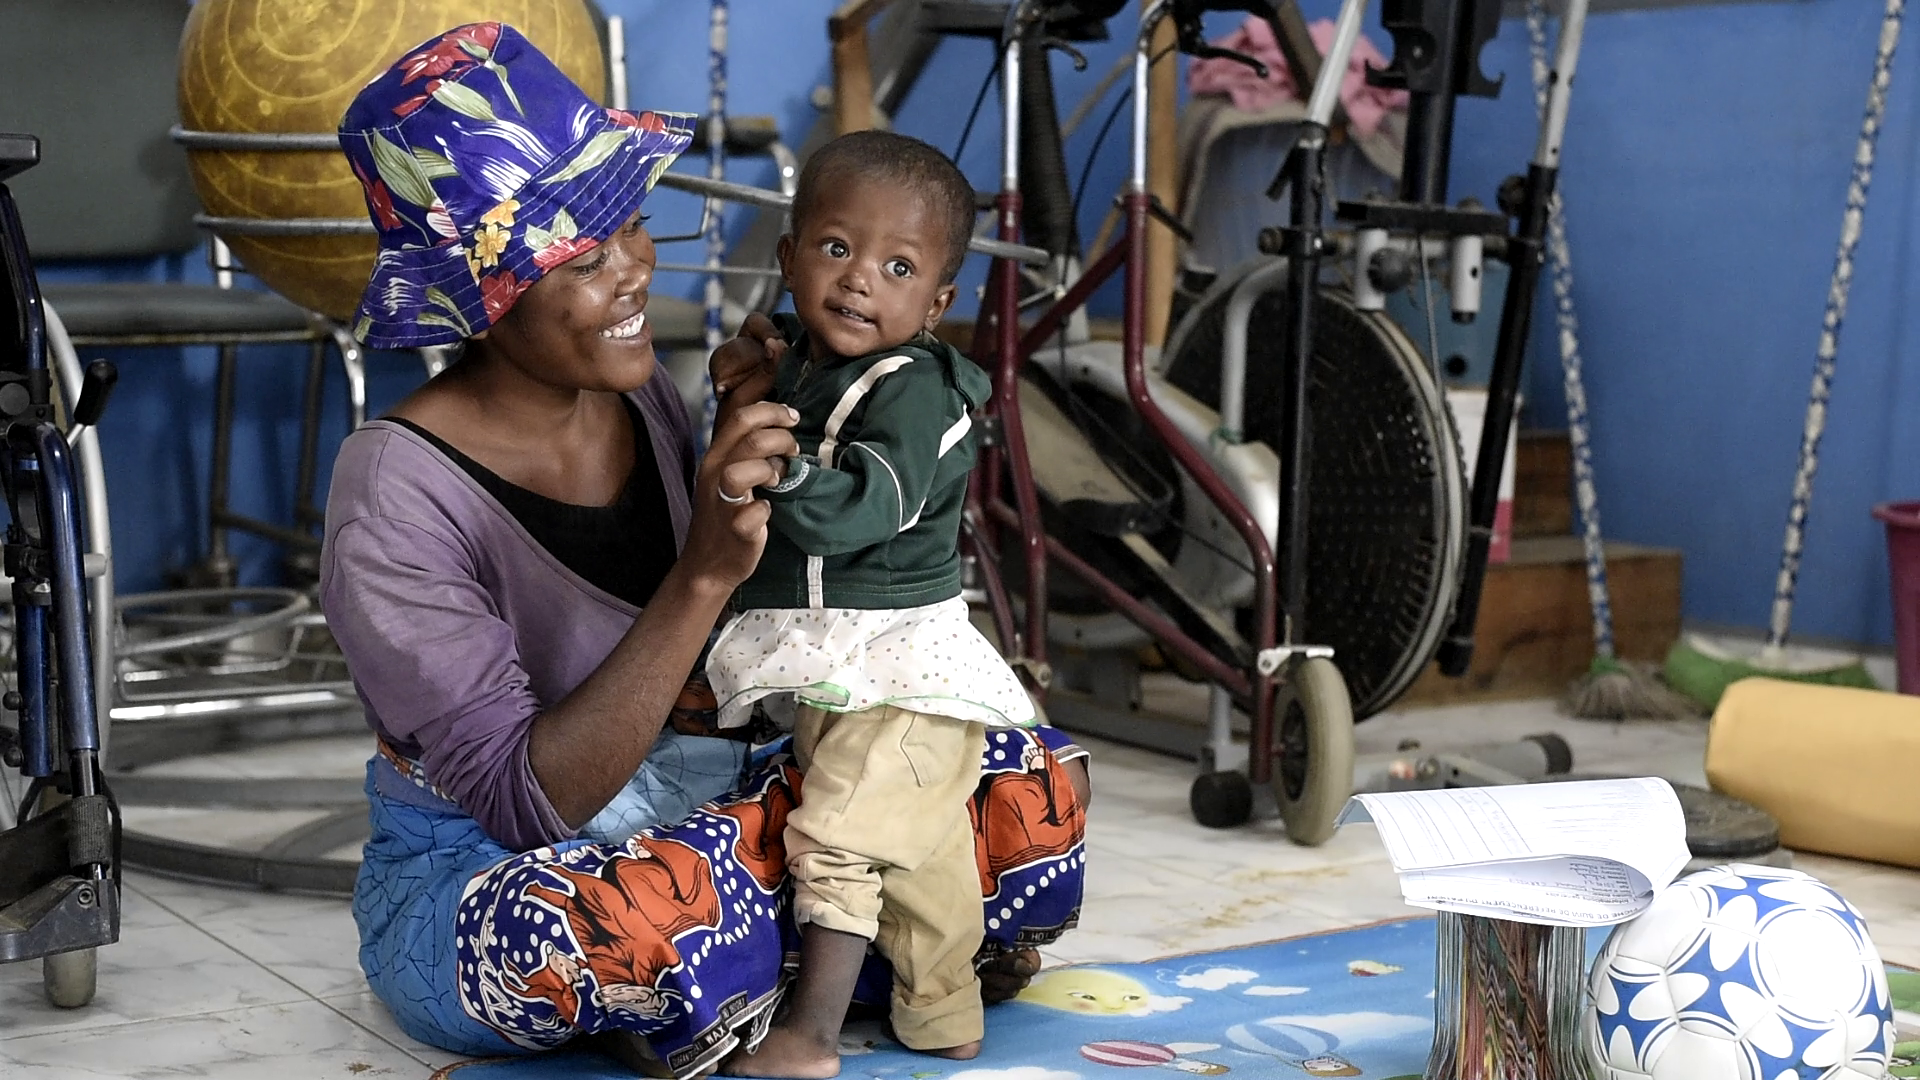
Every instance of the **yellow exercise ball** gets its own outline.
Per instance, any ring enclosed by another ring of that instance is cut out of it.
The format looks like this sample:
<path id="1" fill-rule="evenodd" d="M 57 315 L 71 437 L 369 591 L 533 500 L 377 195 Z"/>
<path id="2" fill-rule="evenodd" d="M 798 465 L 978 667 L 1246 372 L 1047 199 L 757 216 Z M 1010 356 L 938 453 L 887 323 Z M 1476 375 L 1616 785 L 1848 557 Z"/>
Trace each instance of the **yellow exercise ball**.
<path id="1" fill-rule="evenodd" d="M 585 0 L 199 0 L 193 6 L 181 38 L 178 104 L 181 125 L 189 131 L 227 133 L 332 134 L 357 92 L 415 46 L 459 24 L 496 20 L 516 27 L 596 100 L 605 97 L 606 69 L 598 32 Z M 202 204 L 210 216 L 248 219 L 367 218 L 362 189 L 339 150 L 248 151 L 189 149 L 191 175 Z M 246 269 L 278 293 L 304 307 L 343 321 L 351 318 L 370 274 L 376 250 L 374 236 L 274 237 L 229 231 L 221 234 Z"/>

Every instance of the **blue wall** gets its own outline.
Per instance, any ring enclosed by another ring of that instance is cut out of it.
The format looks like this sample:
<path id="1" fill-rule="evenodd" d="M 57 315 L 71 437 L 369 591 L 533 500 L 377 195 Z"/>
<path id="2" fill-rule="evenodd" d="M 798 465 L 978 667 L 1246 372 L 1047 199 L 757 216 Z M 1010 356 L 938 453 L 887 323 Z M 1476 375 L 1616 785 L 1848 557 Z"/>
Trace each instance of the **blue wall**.
<path id="1" fill-rule="evenodd" d="M 1796 0 L 1601 14 L 1591 18 L 1565 151 L 1566 190 L 1602 502 L 1609 536 L 1683 549 L 1689 618 L 1758 626 L 1766 617 L 1821 312 L 1881 7 L 1863 0 Z M 1920 428 L 1896 419 L 1920 408 L 1920 379 L 1903 377 L 1901 360 L 1915 348 L 1904 311 L 1913 294 L 1907 255 L 1916 208 L 1913 45 L 1896 73 L 1831 407 L 1794 628 L 1802 634 L 1885 644 L 1891 633 L 1883 542 L 1868 507 L 1883 498 L 1920 497 Z M 204 495 L 212 360 L 200 350 L 130 355 L 104 438 L 112 474 L 121 586 L 150 588 L 203 543 L 194 507 Z M 811 88 L 828 80 L 823 23 L 835 0 L 734 0 L 732 95 L 735 112 L 775 114 L 796 137 L 812 123 Z M 236 496 L 249 511 L 284 518 L 293 474 L 300 368 L 297 351 L 259 349 L 244 362 Z M 1521 22 L 1509 20 L 1482 63 L 1510 81 L 1502 99 L 1461 102 L 1452 196 L 1490 198 L 1501 176 L 1523 169 L 1535 133 Z M 602 0 L 629 23 L 631 99 L 638 106 L 695 111 L 705 108 L 705 5 L 689 0 Z M 952 151 L 965 111 L 993 59 L 986 43 L 958 40 L 941 47 L 896 124 Z M 1564 424 L 1557 360 L 1543 305 L 1529 379 L 1529 423 Z M 1081 230 L 1091 237 L 1124 170 L 1124 117 L 1096 161 Z M 991 94 L 961 164 L 981 187 L 997 176 L 998 113 Z M 1086 74 L 1055 60 L 1060 100 L 1069 109 L 1126 48 L 1121 40 L 1091 47 Z M 374 358 L 374 407 L 393 402 L 420 378 L 411 356 Z M 189 259 L 176 265 L 44 269 L 44 277 L 204 275 Z M 670 193 L 652 203 L 660 229 L 679 231 L 694 219 L 694 200 Z M 273 573 L 272 548 L 247 545 L 249 576 Z M 1069 142 L 1070 161 L 1083 161 L 1102 112 Z M 1336 0 L 1305 0 L 1310 19 L 1332 14 Z M 766 179 L 743 162 L 735 179 Z M 1095 309 L 1118 309 L 1110 292 Z M 1367 30 L 1383 46 L 1375 15 Z M 691 262 L 695 247 L 669 253 Z"/>
<path id="2" fill-rule="evenodd" d="M 1811 1 L 1607 15 L 1592 19 L 1565 150 L 1565 181 L 1604 520 L 1611 536 L 1679 547 L 1687 554 L 1685 612 L 1694 619 L 1758 626 L 1767 620 L 1820 323 L 1883 6 L 1852 0 Z M 1869 508 L 1883 499 L 1920 497 L 1914 426 L 1895 419 L 1920 407 L 1920 382 L 1906 376 L 1916 349 L 1906 312 L 1915 295 L 1909 267 L 1915 209 L 1915 67 L 1911 43 L 1896 67 L 1829 411 L 1794 624 L 1801 634 L 1886 644 L 1892 635 L 1884 540 Z M 1524 105 L 1512 96 L 1464 116 L 1460 184 L 1481 189 L 1526 152 Z M 1564 423 L 1555 348 L 1540 335 L 1532 375 L 1537 423 Z M 1524 34 L 1511 24 L 1486 65 L 1523 75 Z"/>

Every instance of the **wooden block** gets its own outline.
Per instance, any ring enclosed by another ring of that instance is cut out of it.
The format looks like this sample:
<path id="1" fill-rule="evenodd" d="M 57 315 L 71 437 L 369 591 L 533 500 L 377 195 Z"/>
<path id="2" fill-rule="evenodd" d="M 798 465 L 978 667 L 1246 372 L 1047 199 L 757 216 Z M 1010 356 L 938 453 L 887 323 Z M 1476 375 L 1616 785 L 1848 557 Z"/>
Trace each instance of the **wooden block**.
<path id="1" fill-rule="evenodd" d="M 1424 706 L 1559 695 L 1588 668 L 1592 657 L 1591 621 L 1584 566 L 1577 538 L 1563 536 L 1515 539 L 1511 562 L 1489 567 L 1480 605 L 1472 666 L 1462 678 L 1447 678 L 1431 665 L 1396 706 Z M 1659 661 L 1680 633 L 1682 563 L 1679 551 L 1609 542 L 1606 551 L 1617 651 L 1626 660 Z"/>
<path id="2" fill-rule="evenodd" d="M 1514 536 L 1519 537 L 1565 537 L 1573 531 L 1572 471 L 1570 442 L 1566 431 L 1526 430 L 1520 433 L 1517 442 L 1514 508 Z"/>

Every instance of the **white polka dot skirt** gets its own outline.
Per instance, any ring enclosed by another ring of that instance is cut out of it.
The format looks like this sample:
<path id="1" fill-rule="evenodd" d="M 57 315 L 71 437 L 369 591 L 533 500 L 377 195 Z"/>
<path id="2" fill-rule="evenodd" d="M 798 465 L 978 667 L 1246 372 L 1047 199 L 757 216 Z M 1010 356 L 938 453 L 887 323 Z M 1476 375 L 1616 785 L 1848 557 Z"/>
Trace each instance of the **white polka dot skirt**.
<path id="1" fill-rule="evenodd" d="M 1036 718 L 1031 699 L 1012 668 L 971 622 L 965 601 L 955 598 L 932 605 L 900 609 L 753 609 L 734 618 L 722 631 L 709 654 L 707 673 L 720 707 L 721 727 L 745 725 L 757 700 L 783 695 L 828 711 L 855 712 L 886 705 L 998 727 L 1028 726 Z"/>

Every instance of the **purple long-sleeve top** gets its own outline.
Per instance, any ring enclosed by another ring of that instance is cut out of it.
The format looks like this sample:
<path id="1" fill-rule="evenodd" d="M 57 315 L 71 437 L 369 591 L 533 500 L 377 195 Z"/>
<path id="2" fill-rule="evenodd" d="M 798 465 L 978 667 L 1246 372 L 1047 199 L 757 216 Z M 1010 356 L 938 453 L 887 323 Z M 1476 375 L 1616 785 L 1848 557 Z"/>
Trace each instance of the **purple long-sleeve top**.
<path id="1" fill-rule="evenodd" d="M 398 424 L 375 420 L 348 436 L 332 474 L 320 571 L 320 602 L 375 732 L 397 751 L 420 762 L 428 778 L 502 844 L 523 851 L 573 837 L 532 774 L 527 750 L 534 717 L 572 691 L 603 662 L 637 617 L 638 609 L 598 589 L 559 563 L 471 476 L 417 435 Z M 659 374 L 632 395 L 646 420 L 678 546 L 684 544 L 691 507 L 686 481 L 694 451 L 686 413 L 671 380 Z"/>

